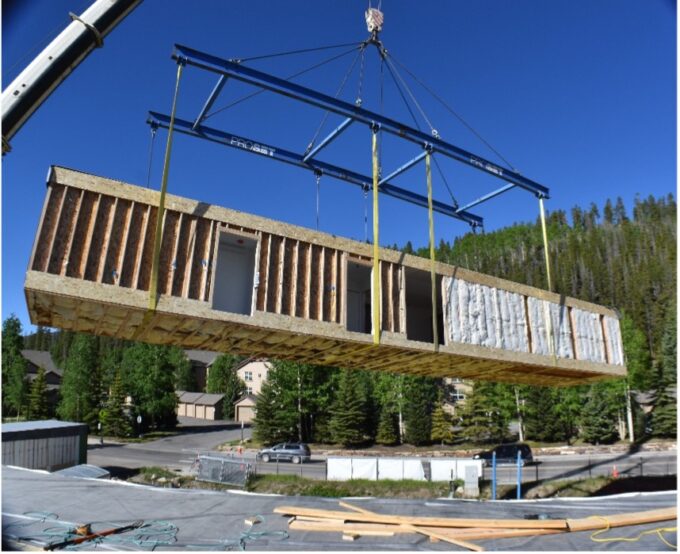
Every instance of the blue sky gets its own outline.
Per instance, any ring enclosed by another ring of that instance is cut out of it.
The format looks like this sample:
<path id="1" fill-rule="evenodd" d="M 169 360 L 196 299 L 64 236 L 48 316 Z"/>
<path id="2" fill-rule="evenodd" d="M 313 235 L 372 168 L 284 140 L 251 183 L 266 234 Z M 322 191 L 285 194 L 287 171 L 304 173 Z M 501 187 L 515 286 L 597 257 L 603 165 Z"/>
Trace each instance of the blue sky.
<path id="1" fill-rule="evenodd" d="M 566 209 L 621 196 L 629 208 L 637 194 L 660 196 L 676 190 L 676 4 L 669 0 L 532 0 L 422 1 L 384 0 L 385 26 L 381 37 L 390 54 L 436 91 L 524 175 L 552 189 L 548 209 Z M 30 330 L 22 286 L 45 194 L 45 177 L 51 163 L 145 186 L 149 164 L 150 131 L 145 122 L 148 109 L 169 114 L 177 66 L 169 57 L 176 42 L 226 58 L 242 58 L 289 50 L 360 41 L 368 36 L 363 18 L 367 0 L 272 1 L 247 2 L 212 0 L 146 0 L 105 39 L 105 48 L 94 51 L 25 124 L 12 141 L 13 151 L 2 159 L 2 318 L 14 312 Z M 178 134 L 174 142 L 168 191 L 180 195 L 313 228 L 316 220 L 315 178 L 307 171 Z M 212 116 L 206 124 L 292 150 L 303 151 L 321 122 L 321 111 L 268 93 Z M 4 87 L 69 21 L 68 12 L 83 13 L 89 0 L 31 0 L 2 3 L 2 75 Z M 363 240 L 366 202 L 359 188 L 328 178 L 321 181 L 321 231 Z M 427 244 L 427 211 L 381 196 L 381 245 Z M 501 161 L 402 71 L 431 122 L 445 140 L 496 162 Z M 513 191 L 476 209 L 489 230 L 537 217 L 538 203 L 528 192 Z M 370 132 L 357 124 L 318 158 L 365 173 L 370 173 Z M 439 161 L 455 197 L 462 205 L 504 184 L 448 159 Z M 180 87 L 178 117 L 195 118 L 216 77 L 188 67 Z M 355 55 L 351 53 L 296 80 L 334 96 Z M 339 49 L 251 62 L 253 67 L 284 77 L 347 49 Z M 363 106 L 379 111 L 379 67 L 375 51 L 367 51 L 362 90 Z M 387 173 L 418 153 L 418 147 L 387 138 L 383 142 L 383 169 Z M 384 88 L 384 114 L 413 124 L 395 87 L 387 75 Z M 451 240 L 469 231 L 466 224 L 439 215 L 435 219 L 436 240 Z M 395 181 L 400 186 L 425 194 L 424 167 L 419 165 Z M 151 187 L 159 188 L 166 132 L 157 135 L 151 171 Z M 229 81 L 215 109 L 254 89 Z M 339 97 L 354 102 L 359 90 L 357 66 Z M 437 171 L 433 172 L 435 197 L 446 202 L 451 199 Z M 330 132 L 341 119 L 330 116 L 320 136 Z"/>

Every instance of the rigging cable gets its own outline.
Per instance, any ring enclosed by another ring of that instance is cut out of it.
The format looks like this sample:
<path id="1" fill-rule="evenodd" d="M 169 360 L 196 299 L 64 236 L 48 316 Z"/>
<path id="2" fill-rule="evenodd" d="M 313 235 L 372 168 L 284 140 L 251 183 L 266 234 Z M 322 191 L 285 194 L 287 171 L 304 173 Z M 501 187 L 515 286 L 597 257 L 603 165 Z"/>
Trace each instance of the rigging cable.
<path id="1" fill-rule="evenodd" d="M 414 113 L 409 104 L 395 76 L 395 72 L 398 75 L 396 68 L 393 65 L 388 65 L 388 69 L 403 100 L 418 130 L 422 130 Z M 451 198 L 453 206 L 457 209 L 459 205 L 453 193 L 446 177 L 439 164 L 437 157 L 433 157 L 435 164 Z M 420 106 L 415 100 L 413 94 L 403 79 L 399 76 L 401 80 L 421 112 L 425 120 L 429 125 L 431 133 L 437 138 L 439 138 L 439 133 L 434 128 Z"/>
<path id="2" fill-rule="evenodd" d="M 496 155 L 514 171 L 518 171 L 509 160 L 505 157 L 495 148 L 475 129 L 459 114 L 452 108 L 435 92 L 413 73 L 403 64 L 392 55 L 391 54 L 391 59 L 405 71 L 421 86 L 431 95 L 451 114 L 455 117 L 485 145 Z"/>
<path id="3" fill-rule="evenodd" d="M 277 57 L 325 50 L 358 45 L 362 43 L 358 42 L 354 42 L 352 43 L 347 43 L 311 48 L 288 51 L 245 58 L 240 58 L 232 60 L 239 63 L 248 61 L 252 61 Z"/>
<path id="4" fill-rule="evenodd" d="M 337 91 L 334 98 L 338 98 L 345 86 L 349 77 L 353 71 L 366 45 L 362 44 L 359 51 L 353 61 L 348 70 L 345 74 Z M 318 127 L 313 137 L 307 147 L 305 154 L 311 151 L 317 138 L 326 122 L 328 117 L 330 114 L 330 110 L 326 110 Z"/>
<path id="5" fill-rule="evenodd" d="M 339 54 L 335 55 L 291 75 L 285 78 L 286 81 L 293 79 L 320 67 L 355 51 L 356 47 Z M 264 89 L 260 89 L 243 96 L 205 116 L 204 121 L 213 116 L 232 107 L 267 91 Z"/>
<path id="6" fill-rule="evenodd" d="M 149 147 L 148 164 L 147 177 L 146 184 L 146 188 L 150 188 L 150 182 L 152 167 L 152 163 L 154 147 L 155 139 L 157 133 L 157 129 L 158 129 L 157 125 L 153 124 L 150 128 L 151 132 L 151 138 Z"/>

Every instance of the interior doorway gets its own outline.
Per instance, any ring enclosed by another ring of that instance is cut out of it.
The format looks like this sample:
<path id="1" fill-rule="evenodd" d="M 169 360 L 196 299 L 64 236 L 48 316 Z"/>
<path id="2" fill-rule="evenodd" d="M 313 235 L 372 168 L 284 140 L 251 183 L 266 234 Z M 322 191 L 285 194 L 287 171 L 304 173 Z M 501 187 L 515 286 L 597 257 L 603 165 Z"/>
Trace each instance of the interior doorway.
<path id="1" fill-rule="evenodd" d="M 214 284 L 213 309 L 248 315 L 252 314 L 252 308 L 254 288 L 255 258 L 257 243 L 256 239 L 228 233 L 220 233 Z"/>

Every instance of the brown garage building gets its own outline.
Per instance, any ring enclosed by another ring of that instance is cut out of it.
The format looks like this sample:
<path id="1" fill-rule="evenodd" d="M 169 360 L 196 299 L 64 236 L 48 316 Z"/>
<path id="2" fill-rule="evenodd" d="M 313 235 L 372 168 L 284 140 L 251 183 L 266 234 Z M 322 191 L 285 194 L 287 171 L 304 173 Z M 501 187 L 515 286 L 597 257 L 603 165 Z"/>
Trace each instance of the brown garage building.
<path id="1" fill-rule="evenodd" d="M 178 405 L 177 412 L 178 416 L 183 416 L 201 419 L 214 420 L 223 419 L 224 414 L 222 408 L 224 394 L 213 394 L 196 392 L 176 391 L 178 398 Z"/>

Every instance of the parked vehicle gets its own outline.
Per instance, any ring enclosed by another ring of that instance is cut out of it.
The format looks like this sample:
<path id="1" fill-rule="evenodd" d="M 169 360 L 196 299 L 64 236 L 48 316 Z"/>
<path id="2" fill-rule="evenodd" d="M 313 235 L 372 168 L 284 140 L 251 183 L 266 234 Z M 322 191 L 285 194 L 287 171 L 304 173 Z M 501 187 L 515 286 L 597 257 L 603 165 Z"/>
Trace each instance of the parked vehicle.
<path id="1" fill-rule="evenodd" d="M 282 443 L 272 447 L 263 449 L 257 453 L 256 458 L 266 463 L 272 461 L 290 461 L 296 463 L 308 462 L 311 458 L 311 452 L 307 444 L 301 443 Z"/>
<path id="2" fill-rule="evenodd" d="M 496 464 L 517 464 L 518 451 L 521 455 L 521 465 L 533 464 L 533 456 L 530 446 L 525 444 L 504 444 L 497 446 L 491 450 L 478 453 L 473 456 L 474 459 L 480 459 L 484 461 L 484 465 L 489 466 L 492 462 L 492 458 L 494 451 L 496 454 Z"/>

